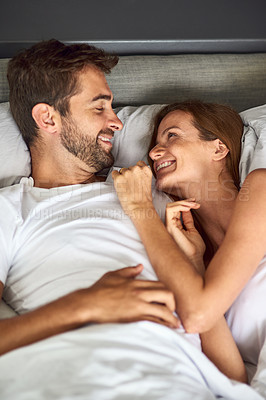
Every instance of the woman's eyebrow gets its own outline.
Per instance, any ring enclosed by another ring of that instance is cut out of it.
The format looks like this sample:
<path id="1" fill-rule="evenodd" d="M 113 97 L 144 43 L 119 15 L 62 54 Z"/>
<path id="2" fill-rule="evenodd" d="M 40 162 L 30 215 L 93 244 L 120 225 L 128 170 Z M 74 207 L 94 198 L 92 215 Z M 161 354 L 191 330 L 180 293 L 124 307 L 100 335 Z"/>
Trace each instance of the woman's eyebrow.
<path id="1" fill-rule="evenodd" d="M 161 139 L 168 131 L 169 131 L 173 129 L 177 129 L 181 131 L 182 131 L 180 127 L 176 125 L 172 125 L 174 126 L 171 126 L 165 129 L 160 135 Z M 159 143 L 158 140 L 156 139 L 155 145 L 157 145 Z M 159 135 L 157 135 L 157 138 L 158 138 Z"/>
<path id="2" fill-rule="evenodd" d="M 177 129 L 181 131 L 182 131 L 180 127 L 176 125 L 172 125 L 174 126 L 171 126 L 167 128 L 162 132 L 161 136 L 164 136 L 169 130 L 173 129 Z"/>

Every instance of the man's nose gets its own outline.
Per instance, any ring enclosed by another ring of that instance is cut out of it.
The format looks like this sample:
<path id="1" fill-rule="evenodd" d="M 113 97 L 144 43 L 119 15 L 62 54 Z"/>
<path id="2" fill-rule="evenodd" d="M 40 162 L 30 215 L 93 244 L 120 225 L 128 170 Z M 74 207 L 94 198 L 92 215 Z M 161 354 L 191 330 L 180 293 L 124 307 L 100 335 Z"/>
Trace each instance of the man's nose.
<path id="1" fill-rule="evenodd" d="M 110 119 L 109 126 L 112 130 L 121 130 L 123 128 L 123 124 L 119 118 L 117 116 L 114 111 L 112 111 L 112 115 Z"/>

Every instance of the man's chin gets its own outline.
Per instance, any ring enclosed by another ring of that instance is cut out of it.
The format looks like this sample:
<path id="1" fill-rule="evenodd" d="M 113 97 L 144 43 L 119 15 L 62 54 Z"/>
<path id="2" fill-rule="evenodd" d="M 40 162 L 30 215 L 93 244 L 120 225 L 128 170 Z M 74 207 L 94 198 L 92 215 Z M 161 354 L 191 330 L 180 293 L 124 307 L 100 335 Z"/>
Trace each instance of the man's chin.
<path id="1" fill-rule="evenodd" d="M 107 154 L 106 164 L 105 168 L 111 168 L 114 164 L 114 157 L 112 153 L 110 152 L 108 153 Z"/>
<path id="2" fill-rule="evenodd" d="M 112 153 L 106 154 L 105 152 L 105 156 L 104 159 L 99 162 L 97 170 L 97 173 L 104 170 L 109 169 L 113 166 L 114 162 L 114 155 L 113 157 Z"/>

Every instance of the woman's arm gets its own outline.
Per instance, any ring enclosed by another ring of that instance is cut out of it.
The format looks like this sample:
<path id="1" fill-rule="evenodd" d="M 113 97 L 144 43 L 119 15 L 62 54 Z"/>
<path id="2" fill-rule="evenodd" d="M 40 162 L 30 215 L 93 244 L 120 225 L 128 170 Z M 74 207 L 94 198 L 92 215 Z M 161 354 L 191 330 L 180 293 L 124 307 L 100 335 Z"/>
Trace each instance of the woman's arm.
<path id="1" fill-rule="evenodd" d="M 166 226 L 168 231 L 179 247 L 187 256 L 199 273 L 203 276 L 205 275 L 205 267 L 203 258 L 206 248 L 205 244 L 201 236 L 195 227 L 193 217 L 189 209 L 198 209 L 200 204 L 195 203 L 194 199 L 190 199 L 169 203 L 167 204 L 166 211 Z M 243 382 L 247 382 L 247 375 L 244 363 L 224 317 L 222 317 L 215 325 L 212 329 L 204 333 L 200 334 L 202 349 L 206 356 L 216 365 L 218 369 L 231 379 Z M 171 280 L 171 276 L 168 278 Z"/>
<path id="2" fill-rule="evenodd" d="M 181 201 L 168 204 L 166 210 L 166 223 L 167 229 L 171 236 L 182 252 L 202 276 L 205 272 L 203 260 L 205 245 L 200 235 L 194 225 L 193 218 L 189 210 L 192 208 L 196 209 L 200 206 L 191 199 L 190 201 Z M 230 378 L 243 382 L 247 382 L 247 376 L 244 364 L 224 317 L 222 316 L 212 329 L 200 335 L 201 337 L 202 350 L 206 355 L 217 367 L 222 372 Z M 146 196 L 149 191 L 147 190 L 149 186 L 145 186 L 143 189 L 145 193 L 142 192 L 142 185 L 138 186 L 136 181 L 134 187 L 136 204 L 141 199 L 146 201 L 147 197 L 151 199 L 150 195 Z M 178 271 L 178 265 L 176 262 L 170 274 L 164 277 L 164 283 L 174 291 L 173 283 L 173 278 Z M 131 216 L 135 221 L 139 218 L 139 223 L 142 219 L 142 210 L 136 205 L 131 204 L 130 211 Z M 167 260 L 167 253 L 163 254 L 164 260 Z M 183 225 L 181 222 L 180 215 L 182 211 Z M 127 191 L 127 195 L 131 194 Z"/>
<path id="3" fill-rule="evenodd" d="M 177 311 L 187 332 L 204 332 L 211 329 L 231 305 L 237 296 L 248 281 L 257 267 L 265 252 L 266 222 L 266 185 L 261 182 L 266 182 L 266 170 L 257 170 L 252 172 L 245 181 L 239 193 L 229 228 L 222 244 L 210 263 L 203 279 L 183 252 L 179 250 L 155 210 L 151 200 L 151 172 L 149 168 L 142 163 L 128 170 L 124 170 L 123 175 L 114 170 L 113 176 L 118 195 L 125 212 L 130 216 L 143 242 L 150 259 L 159 279 L 168 285 L 168 276 L 172 278 L 168 286 L 175 294 L 177 303 Z M 119 191 L 119 187 L 123 187 L 123 193 Z"/>
<path id="4" fill-rule="evenodd" d="M 213 328 L 208 331 L 204 333 L 200 334 L 202 349 L 205 355 L 216 365 L 218 369 L 228 377 L 235 380 L 247 383 L 248 379 L 247 374 L 244 363 L 234 340 L 230 330 L 224 317 L 222 317 L 214 326 Z"/>

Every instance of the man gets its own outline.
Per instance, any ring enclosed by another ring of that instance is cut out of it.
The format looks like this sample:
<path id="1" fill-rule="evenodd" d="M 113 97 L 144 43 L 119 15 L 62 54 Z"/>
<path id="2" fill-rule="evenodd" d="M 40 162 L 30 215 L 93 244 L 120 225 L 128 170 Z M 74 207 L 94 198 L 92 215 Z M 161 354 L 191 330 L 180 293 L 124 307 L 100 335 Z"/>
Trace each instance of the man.
<path id="1" fill-rule="evenodd" d="M 143 265 L 116 270 L 127 265 L 123 259 L 109 260 L 104 254 L 107 250 L 102 242 L 98 257 L 103 259 L 102 270 L 95 260 L 96 271 L 87 270 L 93 267 L 93 255 L 88 254 L 88 232 L 96 228 L 85 224 L 97 215 L 87 201 L 94 190 L 108 194 L 111 186 L 103 183 L 96 173 L 112 165 L 113 161 L 111 141 L 114 131 L 122 129 L 122 124 L 112 109 L 113 96 L 104 76 L 116 65 L 118 58 L 86 44 L 66 46 L 54 39 L 36 45 L 13 58 L 9 63 L 8 74 L 10 89 L 10 106 L 14 117 L 30 150 L 32 162 L 32 178 L 24 178 L 21 184 L 1 191 L 1 217 L 0 297 L 4 291 L 5 298 L 20 315 L 9 320 L 0 321 L 1 338 L 0 345 L 0 354 L 42 339 L 89 323 L 124 322 L 148 320 L 174 327 L 178 326 L 178 319 L 172 315 L 175 307 L 173 295 L 160 282 L 137 280 L 132 279 L 142 272 Z"/>

